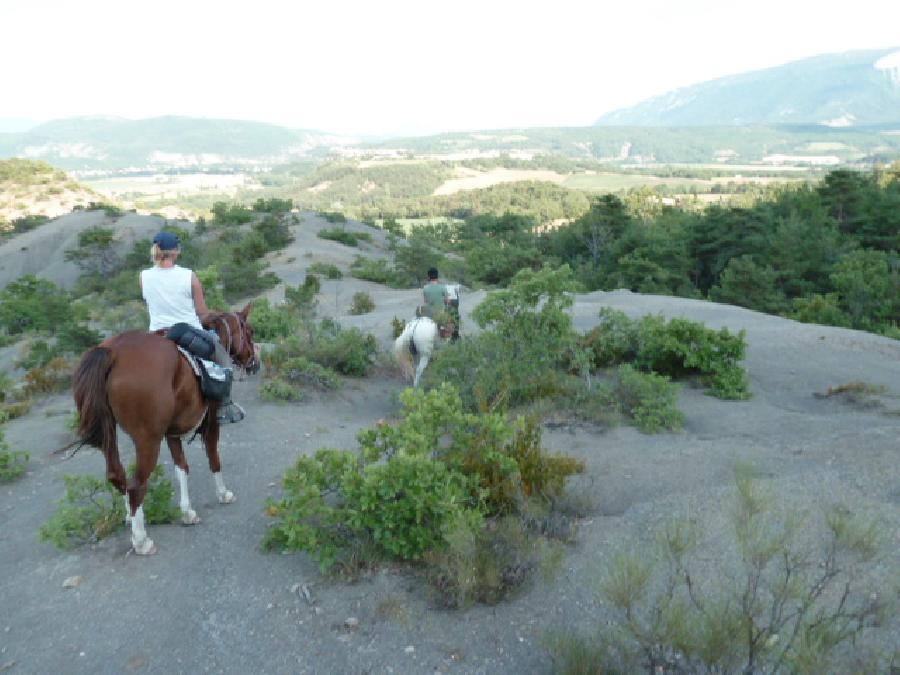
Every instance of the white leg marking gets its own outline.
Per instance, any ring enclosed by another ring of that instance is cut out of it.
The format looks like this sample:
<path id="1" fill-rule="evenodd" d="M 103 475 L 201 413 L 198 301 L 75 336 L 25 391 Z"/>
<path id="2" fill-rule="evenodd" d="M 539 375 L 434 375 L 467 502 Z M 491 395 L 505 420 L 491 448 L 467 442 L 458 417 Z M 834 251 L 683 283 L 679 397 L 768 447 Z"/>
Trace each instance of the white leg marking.
<path id="1" fill-rule="evenodd" d="M 130 505 L 129 498 L 127 492 L 123 496 L 125 507 L 125 524 L 128 525 L 130 524 L 132 520 L 130 510 Z"/>
<path id="2" fill-rule="evenodd" d="M 414 387 L 418 387 L 419 380 L 423 373 L 429 361 L 429 355 L 423 355 L 420 359 L 417 367 L 413 384 Z"/>
<path id="3" fill-rule="evenodd" d="M 132 545 L 135 551 L 139 555 L 150 555 L 156 553 L 157 549 L 153 541 L 147 535 L 144 523 L 144 512 L 141 504 L 137 509 L 131 522 L 132 530 Z"/>
<path id="4" fill-rule="evenodd" d="M 225 487 L 224 482 L 221 476 L 221 472 L 213 473 L 218 501 L 223 504 L 227 504 L 236 501 L 236 498 L 232 492 Z"/>
<path id="5" fill-rule="evenodd" d="M 188 488 L 188 477 L 186 472 L 180 467 L 176 466 L 176 474 L 178 478 L 180 493 L 180 508 L 182 512 L 182 523 L 185 525 L 192 525 L 200 522 L 200 518 L 191 507 Z"/>

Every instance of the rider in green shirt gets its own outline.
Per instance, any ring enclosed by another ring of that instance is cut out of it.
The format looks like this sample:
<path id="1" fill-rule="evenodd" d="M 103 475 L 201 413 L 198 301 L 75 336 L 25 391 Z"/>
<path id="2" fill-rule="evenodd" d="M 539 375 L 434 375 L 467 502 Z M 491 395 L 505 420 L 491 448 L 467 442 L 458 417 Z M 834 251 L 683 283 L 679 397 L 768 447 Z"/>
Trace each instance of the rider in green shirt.
<path id="1" fill-rule="evenodd" d="M 423 292 L 424 300 L 433 318 L 445 310 L 447 291 L 445 285 L 438 282 L 438 272 L 436 268 L 430 268 L 428 271 L 428 282 L 423 288 Z"/>

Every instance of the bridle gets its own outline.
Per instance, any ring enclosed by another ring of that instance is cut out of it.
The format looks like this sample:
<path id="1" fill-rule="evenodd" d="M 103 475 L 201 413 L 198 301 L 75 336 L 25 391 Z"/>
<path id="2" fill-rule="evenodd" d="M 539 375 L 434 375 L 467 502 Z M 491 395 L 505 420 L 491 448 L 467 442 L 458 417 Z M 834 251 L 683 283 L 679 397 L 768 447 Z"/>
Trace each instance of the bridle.
<path id="1" fill-rule="evenodd" d="M 243 370 L 248 371 L 255 365 L 256 354 L 252 339 L 247 336 L 249 330 L 245 319 L 241 313 L 230 312 L 213 315 L 211 322 L 217 329 L 220 324 L 224 329 L 224 334 L 223 346 L 232 356 L 241 354 L 249 342 L 250 358 L 246 364 L 238 364 Z M 233 317 L 237 323 L 238 329 L 235 334 L 232 330 L 227 317 Z"/>

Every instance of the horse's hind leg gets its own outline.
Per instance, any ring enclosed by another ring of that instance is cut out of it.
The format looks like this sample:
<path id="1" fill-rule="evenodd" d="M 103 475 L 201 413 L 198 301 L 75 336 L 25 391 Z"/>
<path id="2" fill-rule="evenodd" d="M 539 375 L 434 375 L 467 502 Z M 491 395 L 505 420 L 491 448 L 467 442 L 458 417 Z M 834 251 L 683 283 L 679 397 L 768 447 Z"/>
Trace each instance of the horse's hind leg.
<path id="1" fill-rule="evenodd" d="M 147 536 L 142 503 L 146 493 L 148 480 L 158 460 L 161 439 L 135 439 L 137 465 L 134 476 L 129 480 L 127 491 L 131 515 L 132 537 L 132 545 L 136 553 L 140 555 L 149 555 L 155 553 L 157 549 L 153 541 Z"/>
<path id="2" fill-rule="evenodd" d="M 180 497 L 179 504 L 182 515 L 182 523 L 185 525 L 191 525 L 199 523 L 201 519 L 191 507 L 188 488 L 188 477 L 189 469 L 183 449 L 182 440 L 178 437 L 167 437 L 166 441 L 176 467 L 176 473 L 179 484 L 179 491 Z"/>
<path id="3" fill-rule="evenodd" d="M 418 365 L 416 369 L 413 385 L 414 387 L 418 387 L 419 381 L 429 361 L 429 355 L 425 354 L 420 357 Z"/>
<path id="4" fill-rule="evenodd" d="M 102 449 L 106 464 L 106 478 L 119 493 L 123 495 L 126 513 L 126 523 L 130 523 L 131 519 L 131 514 L 128 496 L 126 492 L 127 486 L 127 478 L 125 470 L 122 464 L 118 452 L 116 435 L 113 435 L 109 446 Z"/>
<path id="5" fill-rule="evenodd" d="M 211 415 L 203 435 L 204 446 L 208 458 L 210 471 L 212 472 L 214 478 L 217 497 L 218 501 L 223 504 L 231 503 L 236 501 L 236 497 L 231 491 L 226 488 L 221 475 L 221 463 L 218 451 L 219 430 L 220 432 L 219 424 L 214 415 Z"/>

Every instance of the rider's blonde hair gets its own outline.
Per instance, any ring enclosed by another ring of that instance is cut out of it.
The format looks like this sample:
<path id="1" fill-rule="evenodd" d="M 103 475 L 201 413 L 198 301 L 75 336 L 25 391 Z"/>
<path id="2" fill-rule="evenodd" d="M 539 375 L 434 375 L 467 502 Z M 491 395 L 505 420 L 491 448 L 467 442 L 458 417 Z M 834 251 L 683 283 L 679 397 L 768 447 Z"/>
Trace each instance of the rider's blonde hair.
<path id="1" fill-rule="evenodd" d="M 158 244 L 154 243 L 151 247 L 150 252 L 151 261 L 156 266 L 160 265 L 165 260 L 171 258 L 180 253 L 180 247 L 173 249 L 164 250 L 160 248 Z"/>

